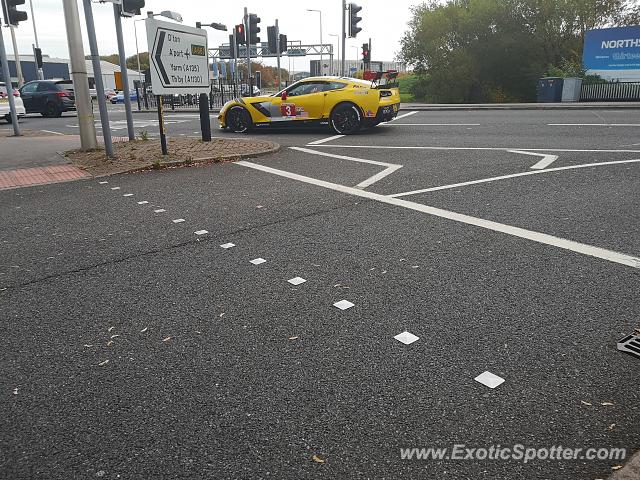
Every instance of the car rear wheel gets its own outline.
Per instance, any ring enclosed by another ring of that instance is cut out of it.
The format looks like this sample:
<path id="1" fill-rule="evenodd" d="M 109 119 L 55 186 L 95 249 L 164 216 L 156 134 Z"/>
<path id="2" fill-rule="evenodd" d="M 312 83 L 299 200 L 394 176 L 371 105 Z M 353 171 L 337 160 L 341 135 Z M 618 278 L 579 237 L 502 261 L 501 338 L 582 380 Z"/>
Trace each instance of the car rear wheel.
<path id="1" fill-rule="evenodd" d="M 234 106 L 227 112 L 225 120 L 226 125 L 232 132 L 239 133 L 244 133 L 250 130 L 252 126 L 252 121 L 250 115 L 245 108 L 238 106 Z"/>
<path id="2" fill-rule="evenodd" d="M 333 129 L 336 133 L 346 135 L 353 134 L 359 131 L 362 125 L 362 118 L 360 110 L 355 104 L 345 103 L 335 107 L 330 116 L 330 122 Z"/>
<path id="3" fill-rule="evenodd" d="M 54 103 L 52 102 L 48 102 L 45 108 L 44 116 L 45 116 L 49 118 L 56 118 L 61 116 L 62 115 L 62 111 L 60 107 Z"/>

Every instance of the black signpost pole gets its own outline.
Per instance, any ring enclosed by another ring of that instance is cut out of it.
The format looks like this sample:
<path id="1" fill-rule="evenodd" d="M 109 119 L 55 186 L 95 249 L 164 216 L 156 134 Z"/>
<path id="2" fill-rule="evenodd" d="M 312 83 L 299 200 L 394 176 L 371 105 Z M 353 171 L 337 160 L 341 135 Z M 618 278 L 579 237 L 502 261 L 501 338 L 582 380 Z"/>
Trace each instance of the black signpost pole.
<path id="1" fill-rule="evenodd" d="M 200 120 L 202 136 L 202 141 L 207 142 L 211 141 L 211 127 L 210 123 L 208 103 L 207 94 L 201 93 L 199 97 L 199 108 Z"/>
<path id="2" fill-rule="evenodd" d="M 160 137 L 161 143 L 162 154 L 167 155 L 168 153 L 167 148 L 167 144 L 163 113 L 162 96 L 158 95 L 156 97 L 158 116 Z"/>

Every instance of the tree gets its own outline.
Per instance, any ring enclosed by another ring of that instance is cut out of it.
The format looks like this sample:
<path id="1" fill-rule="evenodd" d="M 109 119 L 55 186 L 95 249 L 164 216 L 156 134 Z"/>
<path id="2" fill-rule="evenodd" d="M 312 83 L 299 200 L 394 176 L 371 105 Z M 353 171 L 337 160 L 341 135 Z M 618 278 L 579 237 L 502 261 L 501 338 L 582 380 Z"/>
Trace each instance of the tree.
<path id="1" fill-rule="evenodd" d="M 564 61 L 580 63 L 585 31 L 598 27 L 624 24 L 640 13 L 632 0 L 449 0 L 443 4 L 435 0 L 414 7 L 408 30 L 402 40 L 401 58 L 413 66 L 423 80 L 415 84 L 427 89 L 426 100 L 438 102 L 530 101 L 535 98 L 536 80 L 552 65 L 557 65 Z"/>

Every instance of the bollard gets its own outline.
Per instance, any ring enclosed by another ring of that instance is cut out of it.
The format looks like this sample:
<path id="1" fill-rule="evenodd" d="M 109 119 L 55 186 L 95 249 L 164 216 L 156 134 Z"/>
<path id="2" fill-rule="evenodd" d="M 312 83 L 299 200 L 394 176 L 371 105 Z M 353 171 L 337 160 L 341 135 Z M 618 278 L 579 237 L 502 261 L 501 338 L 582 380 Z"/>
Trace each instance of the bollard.
<path id="1" fill-rule="evenodd" d="M 199 97 L 199 108 L 200 118 L 202 137 L 202 141 L 208 142 L 211 141 L 211 129 L 209 113 L 207 94 L 201 93 Z"/>

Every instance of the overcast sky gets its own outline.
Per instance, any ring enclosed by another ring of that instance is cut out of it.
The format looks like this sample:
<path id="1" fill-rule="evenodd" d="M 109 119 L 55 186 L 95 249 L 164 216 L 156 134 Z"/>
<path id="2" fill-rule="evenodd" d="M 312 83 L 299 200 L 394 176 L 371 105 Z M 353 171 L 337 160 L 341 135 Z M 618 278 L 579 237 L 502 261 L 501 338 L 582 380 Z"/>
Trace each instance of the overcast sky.
<path id="1" fill-rule="evenodd" d="M 318 12 L 307 12 L 308 8 L 322 9 L 323 43 L 332 43 L 337 49 L 337 38 L 328 35 L 341 33 L 341 0 L 246 0 L 242 2 L 215 0 L 147 0 L 145 10 L 157 12 L 164 10 L 175 10 L 183 16 L 185 24 L 194 25 L 196 21 L 225 23 L 228 27 L 241 22 L 244 6 L 261 18 L 261 40 L 265 41 L 267 28 L 278 17 L 281 32 L 287 35 L 289 40 L 301 40 L 303 44 L 319 43 L 320 34 Z M 373 60 L 393 60 L 400 48 L 399 43 L 410 17 L 410 6 L 420 3 L 420 0 L 396 0 L 390 3 L 377 0 L 361 0 L 356 2 L 363 7 L 360 16 L 364 19 L 359 23 L 363 29 L 356 39 L 347 39 L 347 59 L 353 59 L 360 55 L 360 45 L 371 37 Z M 39 42 L 44 54 L 57 57 L 68 58 L 68 48 L 61 0 L 32 0 Z M 117 52 L 112 4 L 93 3 L 93 8 L 100 54 L 105 55 Z M 31 45 L 34 41 L 30 12 L 29 20 L 20 24 L 16 31 L 20 53 L 32 53 Z M 135 54 L 134 27 L 132 19 L 122 19 L 127 57 Z M 228 42 L 228 33 L 209 29 L 209 47 Z M 147 50 L 144 22 L 136 22 L 140 52 Z M 82 6 L 83 1 L 78 0 L 84 39 L 85 54 L 89 54 L 89 50 Z M 13 53 L 8 31 L 3 28 L 8 53 Z M 29 0 L 23 8 L 29 12 Z M 308 61 L 298 60 L 308 68 Z M 295 70 L 301 69 L 303 65 L 298 65 Z"/>

